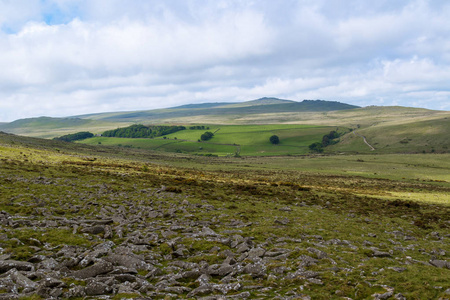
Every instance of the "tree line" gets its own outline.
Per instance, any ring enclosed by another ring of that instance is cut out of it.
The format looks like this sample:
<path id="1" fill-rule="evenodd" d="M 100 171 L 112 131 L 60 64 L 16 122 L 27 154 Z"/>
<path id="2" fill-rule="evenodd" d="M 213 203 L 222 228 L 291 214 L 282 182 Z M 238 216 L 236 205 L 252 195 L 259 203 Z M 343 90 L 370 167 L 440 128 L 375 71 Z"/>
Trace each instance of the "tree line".
<path id="1" fill-rule="evenodd" d="M 331 132 L 327 134 L 322 137 L 322 142 L 316 142 L 308 146 L 311 151 L 320 153 L 323 152 L 324 149 L 323 148 L 327 146 L 335 144 L 339 142 L 340 141 L 336 140 L 340 135 L 339 134 L 337 131 L 331 131 Z"/>
<path id="2" fill-rule="evenodd" d="M 112 130 L 110 130 L 103 132 L 102 136 L 109 137 L 135 138 L 151 138 L 166 135 L 187 129 L 183 126 L 145 126 L 140 124 L 136 124 L 127 127 L 119 128 Z"/>
<path id="3" fill-rule="evenodd" d="M 55 137 L 54 140 L 58 140 L 62 141 L 71 142 L 79 140 L 81 140 L 93 137 L 94 135 L 93 133 L 87 132 L 79 132 L 77 133 L 71 134 L 60 136 L 62 137 Z"/>

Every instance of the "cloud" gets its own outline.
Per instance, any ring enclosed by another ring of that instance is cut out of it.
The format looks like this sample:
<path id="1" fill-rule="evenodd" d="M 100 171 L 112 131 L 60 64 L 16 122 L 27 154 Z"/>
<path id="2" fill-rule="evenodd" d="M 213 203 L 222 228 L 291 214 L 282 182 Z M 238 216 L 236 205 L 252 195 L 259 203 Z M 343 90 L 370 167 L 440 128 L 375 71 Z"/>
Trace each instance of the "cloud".
<path id="1" fill-rule="evenodd" d="M 0 73 L 0 122 L 39 115 L 63 116 L 104 111 L 148 109 L 197 102 L 248 100 L 265 96 L 275 96 L 294 100 L 311 99 L 337 100 L 358 105 L 383 104 L 415 105 L 437 109 L 449 109 L 448 86 L 450 65 L 450 4 L 445 1 L 378 1 L 374 3 L 352 0 L 345 3 L 335 0 L 288 0 L 280 2 L 266 1 L 218 0 L 185 1 L 177 0 L 160 1 L 152 0 L 78 0 L 12 1 L 0 0 L 0 23 L 0 68 L 5 71 Z"/>

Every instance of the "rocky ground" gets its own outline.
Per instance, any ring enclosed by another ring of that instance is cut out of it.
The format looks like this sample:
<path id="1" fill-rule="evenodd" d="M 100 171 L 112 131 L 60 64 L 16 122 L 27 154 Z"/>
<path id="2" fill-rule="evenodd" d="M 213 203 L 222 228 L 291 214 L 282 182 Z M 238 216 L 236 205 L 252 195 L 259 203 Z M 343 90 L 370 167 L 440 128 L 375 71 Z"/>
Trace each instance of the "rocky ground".
<path id="1" fill-rule="evenodd" d="M 199 203 L 191 203 L 188 196 L 166 191 L 167 188 L 138 190 L 125 196 L 133 198 L 120 204 L 114 200 L 127 198 L 103 186 L 98 186 L 98 196 L 113 198 L 111 206 L 97 203 L 93 194 L 83 206 L 71 207 L 67 204 L 62 208 L 68 210 L 93 211 L 86 217 L 68 217 L 54 215 L 51 210 L 44 207 L 35 210 L 38 215 L 27 217 L 0 212 L 1 240 L 18 245 L 27 243 L 32 253 L 26 261 L 11 259 L 12 254 L 5 253 L 0 256 L 0 299 L 18 299 L 23 296 L 36 294 L 45 299 L 75 298 L 89 296 L 107 299 L 120 295 L 143 299 L 165 298 L 236 299 L 256 298 L 263 299 L 312 299 L 308 294 L 309 286 L 322 286 L 327 284 L 324 272 L 342 276 L 347 273 L 358 272 L 367 289 L 376 286 L 380 292 L 371 294 L 373 299 L 407 299 L 392 287 L 370 283 L 374 274 L 366 274 L 362 268 L 357 269 L 340 256 L 340 252 L 365 250 L 369 254 L 365 260 L 383 259 L 389 262 L 385 266 L 372 273 L 407 272 L 409 265 L 414 264 L 450 269 L 450 263 L 446 260 L 435 258 L 447 256 L 444 250 L 439 250 L 440 245 L 447 243 L 450 235 L 442 236 L 437 232 L 423 238 L 434 244 L 435 252 L 429 253 L 429 261 L 418 261 L 412 257 L 400 255 L 407 250 L 414 250 L 416 238 L 399 229 L 388 233 L 391 237 L 389 245 L 383 245 L 381 251 L 375 234 L 368 233 L 363 243 L 333 238 L 327 239 L 320 235 L 300 235 L 297 239 L 275 235 L 262 242 L 257 242 L 255 238 L 243 232 L 242 228 L 249 229 L 254 225 L 228 215 L 222 219 L 198 220 L 198 213 L 219 212 L 224 209 L 213 205 L 204 200 Z M 92 242 L 90 246 L 64 245 L 51 246 L 33 238 L 23 241 L 8 234 L 20 230 L 35 230 L 42 232 L 48 229 L 66 230 L 81 236 Z M 291 218 L 278 218 L 272 226 L 281 227 L 290 225 Z M 284 283 L 293 287 L 289 290 L 281 292 L 276 288 Z M 292 212 L 293 208 L 287 206 L 278 209 L 286 215 Z M 436 286 L 450 298 L 450 289 Z M 343 292 L 337 289 L 333 296 L 339 297 Z M 301 209 L 309 209 L 304 204 Z"/>

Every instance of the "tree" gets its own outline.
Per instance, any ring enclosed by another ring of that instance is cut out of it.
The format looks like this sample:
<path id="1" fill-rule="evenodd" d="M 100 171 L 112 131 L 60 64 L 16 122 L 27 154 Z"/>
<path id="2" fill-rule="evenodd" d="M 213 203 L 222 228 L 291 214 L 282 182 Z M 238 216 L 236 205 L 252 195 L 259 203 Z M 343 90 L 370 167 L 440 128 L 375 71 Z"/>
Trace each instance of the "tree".
<path id="1" fill-rule="evenodd" d="M 207 131 L 206 133 L 205 131 L 205 133 L 201 135 L 201 140 L 204 141 L 210 140 L 214 135 L 212 132 Z"/>
<path id="2" fill-rule="evenodd" d="M 271 139 L 269 139 L 272 144 L 279 144 L 280 142 L 279 137 L 276 135 L 274 135 L 269 138 Z"/>
<path id="3" fill-rule="evenodd" d="M 314 152 L 320 153 L 324 151 L 323 150 L 322 143 L 318 142 L 316 142 L 314 143 L 310 145 L 309 144 L 309 149 Z"/>

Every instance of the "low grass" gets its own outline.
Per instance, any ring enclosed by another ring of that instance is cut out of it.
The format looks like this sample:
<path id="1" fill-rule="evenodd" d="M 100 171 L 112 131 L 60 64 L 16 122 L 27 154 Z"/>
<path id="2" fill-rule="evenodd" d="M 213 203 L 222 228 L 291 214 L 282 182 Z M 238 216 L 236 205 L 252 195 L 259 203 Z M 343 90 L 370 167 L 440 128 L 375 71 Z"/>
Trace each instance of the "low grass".
<path id="1" fill-rule="evenodd" d="M 335 129 L 334 127 L 305 125 L 259 125 L 225 126 L 209 125 L 209 129 L 201 130 L 184 130 L 165 136 L 166 138 L 144 139 L 111 138 L 101 137 L 97 137 L 81 141 L 80 143 L 94 145 L 99 144 L 113 146 L 131 147 L 144 149 L 195 154 L 212 154 L 222 156 L 230 156 L 236 153 L 246 156 L 300 155 L 308 153 L 310 144 L 321 140 L 323 135 Z M 216 132 L 214 136 L 209 142 L 199 142 L 200 136 L 206 131 Z M 280 139 L 280 144 L 276 145 L 272 145 L 269 140 L 271 135 L 277 135 Z"/>
<path id="2" fill-rule="evenodd" d="M 327 148 L 327 152 L 336 151 L 344 152 L 377 153 L 444 153 L 449 152 L 450 147 L 450 143 L 447 138 L 450 134 L 450 119 L 446 117 L 440 118 L 422 121 L 423 120 L 399 124 L 392 121 L 373 125 L 361 129 L 356 130 L 357 133 L 366 137 L 369 143 L 377 150 L 373 151 L 363 141 L 362 137 L 352 133 L 345 136 L 339 144 Z"/>
<path id="3" fill-rule="evenodd" d="M 248 286 L 262 286 L 268 288 L 263 297 L 258 295 L 262 291 L 250 290 L 251 298 L 273 298 L 293 291 L 307 295 L 314 299 L 343 298 L 370 299 L 374 293 L 385 293 L 384 285 L 388 285 L 409 299 L 433 299 L 445 296 L 444 291 L 449 288 L 448 269 L 437 268 L 426 263 L 433 258 L 449 260 L 450 247 L 448 240 L 450 209 L 447 196 L 450 191 L 450 154 L 301 156 L 297 157 L 246 157 L 242 158 L 204 157 L 136 149 L 103 147 L 24 138 L 0 134 L 0 210 L 12 214 L 15 222 L 25 217 L 37 222 L 45 221 L 51 216 L 82 219 L 95 218 L 101 208 L 115 205 L 138 210 L 143 203 L 150 203 L 162 210 L 178 207 L 185 198 L 192 206 L 188 217 L 178 212 L 177 217 L 186 218 L 187 223 L 211 224 L 210 229 L 231 239 L 237 233 L 270 250 L 284 248 L 292 251 L 288 258 L 271 262 L 267 275 L 259 279 L 244 274 L 238 280 Z M 18 228 L 0 227 L 0 235 L 6 234 L 9 239 L 2 247 L 16 259 L 27 260 L 33 253 L 33 243 L 49 244 L 55 247 L 62 244 L 81 245 L 94 245 L 103 241 L 101 236 L 73 235 L 71 228 L 24 230 L 18 221 Z M 325 251 L 329 256 L 307 270 L 319 272 L 322 284 L 312 283 L 301 277 L 285 280 L 274 269 L 281 266 L 293 271 L 301 268 L 301 255 L 315 256 L 307 248 L 315 248 Z M 191 254 L 187 261 L 217 263 L 221 261 L 211 249 L 217 245 L 222 250 L 228 249 L 226 245 L 205 240 L 183 239 L 181 232 L 176 232 L 169 239 L 179 239 Z M 144 221 L 167 231 L 174 221 L 167 215 Z M 152 245 L 152 253 L 159 257 L 170 253 L 174 250 L 167 242 Z M 371 245 L 383 251 L 392 251 L 392 257 L 374 257 Z M 152 193 L 163 186 L 170 192 Z M 403 267 L 405 271 L 397 272 L 391 267 Z M 215 208 L 208 211 L 203 205 L 209 205 Z M 163 267 L 169 264 L 167 260 L 162 262 Z M 230 227 L 234 221 L 239 227 Z M 139 230 L 130 226 L 129 231 Z"/>

